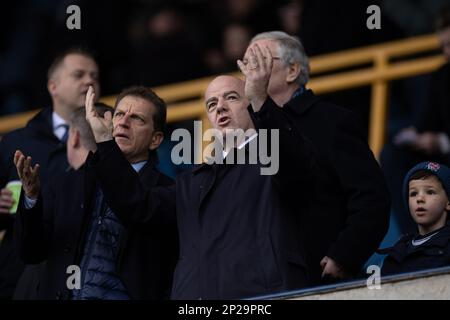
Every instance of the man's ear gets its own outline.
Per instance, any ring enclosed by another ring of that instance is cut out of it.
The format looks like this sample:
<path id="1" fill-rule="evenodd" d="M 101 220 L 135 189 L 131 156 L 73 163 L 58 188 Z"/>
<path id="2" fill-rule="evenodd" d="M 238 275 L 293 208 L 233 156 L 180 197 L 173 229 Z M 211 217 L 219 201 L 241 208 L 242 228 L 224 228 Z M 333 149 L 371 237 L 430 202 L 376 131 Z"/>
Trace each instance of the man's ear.
<path id="1" fill-rule="evenodd" d="M 162 142 L 164 138 L 164 134 L 160 131 L 158 131 L 153 134 L 151 143 L 149 148 L 150 150 L 154 150 L 157 149 Z"/>
<path id="2" fill-rule="evenodd" d="M 52 97 L 54 96 L 57 85 L 57 83 L 55 79 L 54 78 L 50 78 L 47 82 L 47 87 L 48 91 Z"/>
<path id="3" fill-rule="evenodd" d="M 300 75 L 301 69 L 300 65 L 298 63 L 288 64 L 288 73 L 286 78 L 286 82 L 290 83 L 295 82 L 299 75 Z"/>
<path id="4" fill-rule="evenodd" d="M 447 203 L 447 204 L 445 208 L 447 211 L 448 212 L 450 212 L 450 201 L 448 202 Z"/>

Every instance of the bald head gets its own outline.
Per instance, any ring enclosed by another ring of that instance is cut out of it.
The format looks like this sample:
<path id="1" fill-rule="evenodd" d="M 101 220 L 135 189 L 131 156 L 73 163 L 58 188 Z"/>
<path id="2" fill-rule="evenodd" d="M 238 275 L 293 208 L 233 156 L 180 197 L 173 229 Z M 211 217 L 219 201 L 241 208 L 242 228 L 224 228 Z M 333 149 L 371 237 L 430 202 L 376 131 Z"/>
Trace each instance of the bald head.
<path id="1" fill-rule="evenodd" d="M 226 75 L 222 75 L 215 78 L 208 86 L 205 92 L 205 104 L 208 118 L 214 128 L 221 130 L 230 129 L 241 129 L 246 130 L 254 127 L 247 109 L 249 104 L 248 100 L 245 96 L 245 85 L 244 81 L 236 77 Z"/>
<path id="2" fill-rule="evenodd" d="M 238 89 L 238 90 L 244 97 L 244 90 L 245 84 L 243 80 L 234 76 L 226 75 L 222 75 L 213 79 L 209 85 L 208 86 L 205 92 L 205 98 L 212 91 L 223 88 L 224 87 L 233 87 L 234 89 Z"/>

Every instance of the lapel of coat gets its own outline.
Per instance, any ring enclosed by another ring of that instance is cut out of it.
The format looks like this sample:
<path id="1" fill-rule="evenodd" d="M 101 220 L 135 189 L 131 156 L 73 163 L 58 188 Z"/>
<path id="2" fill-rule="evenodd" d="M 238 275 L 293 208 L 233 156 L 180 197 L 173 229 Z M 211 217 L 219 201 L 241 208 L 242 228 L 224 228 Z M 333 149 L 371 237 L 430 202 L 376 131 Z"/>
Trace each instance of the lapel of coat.
<path id="1" fill-rule="evenodd" d="M 158 180 L 159 174 L 159 172 L 155 170 L 155 167 L 158 162 L 158 158 L 156 153 L 155 151 L 151 151 L 150 153 L 149 151 L 149 157 L 147 162 L 138 173 L 139 176 L 143 184 L 146 188 L 148 188 L 156 186 Z"/>

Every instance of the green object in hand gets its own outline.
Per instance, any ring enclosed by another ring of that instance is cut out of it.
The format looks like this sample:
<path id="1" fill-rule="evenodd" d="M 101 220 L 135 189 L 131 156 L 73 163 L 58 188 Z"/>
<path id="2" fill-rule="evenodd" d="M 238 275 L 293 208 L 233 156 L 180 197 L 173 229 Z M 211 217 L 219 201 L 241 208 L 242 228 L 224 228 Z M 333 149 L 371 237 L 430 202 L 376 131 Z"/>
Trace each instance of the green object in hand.
<path id="1" fill-rule="evenodd" d="M 10 211 L 10 214 L 15 214 L 17 211 L 18 204 L 19 202 L 22 185 L 21 181 L 17 180 L 13 181 L 10 181 L 6 186 L 6 188 L 10 190 L 13 194 L 12 196 L 14 200 L 14 203 Z"/>

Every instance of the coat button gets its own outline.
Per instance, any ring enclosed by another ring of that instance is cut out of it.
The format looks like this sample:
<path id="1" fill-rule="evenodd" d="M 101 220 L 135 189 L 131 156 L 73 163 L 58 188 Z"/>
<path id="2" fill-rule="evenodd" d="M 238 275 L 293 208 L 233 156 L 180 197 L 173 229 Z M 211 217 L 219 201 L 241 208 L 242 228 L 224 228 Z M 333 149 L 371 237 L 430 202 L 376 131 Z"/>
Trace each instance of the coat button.
<path id="1" fill-rule="evenodd" d="M 68 245 L 67 244 L 64 248 L 64 252 L 67 253 L 69 253 L 71 251 L 71 247 Z"/>
<path id="2" fill-rule="evenodd" d="M 61 300 L 61 291 L 58 291 L 56 294 L 56 300 Z"/>

